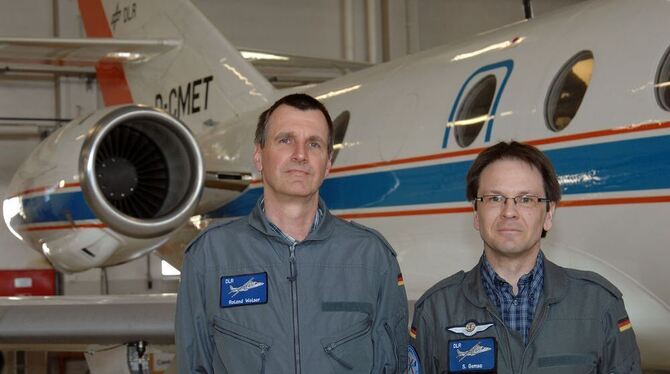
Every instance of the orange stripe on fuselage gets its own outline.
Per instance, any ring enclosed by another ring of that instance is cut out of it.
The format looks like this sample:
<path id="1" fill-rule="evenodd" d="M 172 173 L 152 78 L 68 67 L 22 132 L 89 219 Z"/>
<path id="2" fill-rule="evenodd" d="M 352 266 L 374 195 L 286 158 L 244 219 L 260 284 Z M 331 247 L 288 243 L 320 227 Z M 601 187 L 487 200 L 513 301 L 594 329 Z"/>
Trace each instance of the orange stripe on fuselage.
<path id="1" fill-rule="evenodd" d="M 104 104 L 107 106 L 132 103 L 133 99 L 129 87 L 122 64 L 118 62 L 111 62 L 102 60 L 96 64 L 96 74 L 102 93 Z M 101 0 L 78 0 L 79 7 L 83 22 L 85 31 L 88 37 L 103 38 L 111 38 L 113 37 Z"/>
<path id="2" fill-rule="evenodd" d="M 599 199 L 577 200 L 562 201 L 559 205 L 561 207 L 573 207 L 586 206 L 609 205 L 636 204 L 663 203 L 670 202 L 670 196 L 649 196 L 647 197 L 632 197 L 610 198 Z"/>
<path id="3" fill-rule="evenodd" d="M 30 227 L 20 228 L 20 231 L 32 232 L 33 231 L 62 230 L 62 229 L 85 228 L 106 228 L 108 225 L 100 223 L 102 224 L 72 224 L 62 225 L 42 226 Z"/>
<path id="4" fill-rule="evenodd" d="M 631 133 L 664 129 L 670 127 L 670 122 L 658 122 L 638 125 L 632 125 L 624 127 L 587 132 L 554 137 L 524 141 L 524 143 L 536 146 L 579 140 L 617 135 L 627 133 Z M 331 168 L 330 174 L 350 171 L 412 163 L 443 159 L 478 154 L 488 147 L 480 147 L 478 148 L 466 149 L 457 151 L 411 157 L 385 161 L 379 161 L 370 163 L 356 164 Z M 253 179 L 250 184 L 259 184 L 263 181 L 259 179 Z"/>
<path id="5" fill-rule="evenodd" d="M 403 216 L 426 215 L 442 214 L 465 213 L 472 211 L 472 207 L 466 207 L 446 208 L 426 209 L 408 210 L 373 212 L 351 213 L 338 214 L 337 216 L 343 219 L 366 218 L 371 218 L 394 217 Z"/>
<path id="6" fill-rule="evenodd" d="M 466 207 L 407 210 L 372 212 L 338 214 L 337 216 L 343 219 L 350 219 L 396 217 L 407 216 L 445 214 L 464 213 L 472 212 L 472 207 L 468 206 Z M 575 200 L 563 201 L 558 205 L 561 207 L 570 207 L 593 206 L 611 205 L 634 204 L 665 203 L 670 202 L 670 196 L 652 196 L 650 197 L 633 197 L 611 198 L 597 199 Z"/>
<path id="7" fill-rule="evenodd" d="M 621 134 L 664 129 L 665 128 L 670 128 L 670 122 L 659 122 L 653 123 L 634 125 L 610 129 L 587 132 L 554 137 L 523 141 L 523 143 L 529 144 L 535 146 L 550 144 L 616 135 Z M 457 157 L 469 155 L 477 154 L 488 147 L 475 148 L 449 152 L 398 159 L 394 160 L 352 165 L 332 168 L 329 173 L 335 173 L 356 170 L 410 163 Z"/>

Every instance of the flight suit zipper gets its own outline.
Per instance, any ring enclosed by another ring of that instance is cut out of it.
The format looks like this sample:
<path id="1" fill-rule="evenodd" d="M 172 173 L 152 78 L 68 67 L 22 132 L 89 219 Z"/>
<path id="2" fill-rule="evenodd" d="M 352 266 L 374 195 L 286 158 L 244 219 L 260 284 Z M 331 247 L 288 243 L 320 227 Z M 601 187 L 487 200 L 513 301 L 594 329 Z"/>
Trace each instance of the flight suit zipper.
<path id="1" fill-rule="evenodd" d="M 496 320 L 503 329 L 505 333 L 506 347 L 506 352 L 508 356 L 509 365 L 513 373 L 514 370 L 514 364 L 512 360 L 512 356 L 510 344 L 510 340 L 509 333 L 506 326 L 500 317 L 488 307 L 486 307 L 487 312 Z"/>
<path id="2" fill-rule="evenodd" d="M 387 333 L 388 334 L 392 344 L 393 354 L 395 363 L 394 364 L 394 372 L 396 372 L 398 367 L 399 361 L 397 345 L 393 330 L 392 329 L 388 322 L 384 322 L 384 327 Z"/>
<path id="3" fill-rule="evenodd" d="M 289 258 L 289 277 L 287 277 L 291 285 L 292 314 L 293 318 L 294 351 L 295 374 L 301 374 L 300 357 L 300 349 L 299 326 L 298 306 L 297 287 L 297 268 L 295 254 L 295 248 L 297 243 L 293 242 L 289 248 L 290 255 Z"/>
<path id="4" fill-rule="evenodd" d="M 527 347 L 531 345 L 538 333 L 543 324 L 544 319 L 549 309 L 549 305 L 544 305 L 536 321 L 534 321 L 531 327 L 530 335 L 528 343 L 524 349 L 521 360 L 521 367 L 520 365 L 521 374 L 523 373 L 525 362 L 525 358 Z"/>
<path id="5" fill-rule="evenodd" d="M 369 332 L 372 326 L 372 321 L 368 320 L 365 328 L 361 330 L 343 338 L 336 341 L 324 347 L 325 352 L 332 358 L 337 362 L 344 367 L 349 370 L 353 370 L 353 366 L 348 363 L 333 353 L 333 350 L 339 346 L 366 334 Z"/>

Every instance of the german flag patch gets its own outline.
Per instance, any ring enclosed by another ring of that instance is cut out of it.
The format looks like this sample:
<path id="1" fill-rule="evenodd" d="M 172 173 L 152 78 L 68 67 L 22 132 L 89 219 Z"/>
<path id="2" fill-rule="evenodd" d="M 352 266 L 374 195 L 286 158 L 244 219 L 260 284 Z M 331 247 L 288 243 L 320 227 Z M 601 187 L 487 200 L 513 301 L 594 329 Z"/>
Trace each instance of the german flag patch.
<path id="1" fill-rule="evenodd" d="M 620 332 L 623 332 L 631 328 L 632 328 L 631 322 L 630 321 L 628 317 L 625 317 L 617 322 L 617 325 Z"/>
<path id="2" fill-rule="evenodd" d="M 397 285 L 400 286 L 404 285 L 405 283 L 404 284 L 404 279 L 401 273 L 399 273 L 397 277 Z"/>
<path id="3" fill-rule="evenodd" d="M 411 337 L 411 338 L 416 339 L 416 328 L 413 326 L 412 326 L 409 333 Z"/>

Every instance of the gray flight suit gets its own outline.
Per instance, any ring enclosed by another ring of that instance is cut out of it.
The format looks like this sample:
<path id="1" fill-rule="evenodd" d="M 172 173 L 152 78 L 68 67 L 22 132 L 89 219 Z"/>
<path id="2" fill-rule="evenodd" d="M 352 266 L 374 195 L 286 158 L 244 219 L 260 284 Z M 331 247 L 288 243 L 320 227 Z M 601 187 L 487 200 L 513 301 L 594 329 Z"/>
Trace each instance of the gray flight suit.
<path id="1" fill-rule="evenodd" d="M 521 335 L 505 326 L 484 290 L 480 273 L 481 262 L 468 272 L 460 272 L 441 281 L 430 289 L 417 301 L 411 329 L 411 344 L 418 355 L 418 363 L 411 361 L 415 368 L 420 366 L 422 374 L 481 372 L 544 374 L 555 373 L 640 373 L 640 355 L 620 291 L 604 278 L 595 273 L 560 267 L 545 259 L 544 266 L 544 288 L 531 326 L 528 344 L 524 346 Z M 414 361 L 412 353 L 409 360 Z"/>
<path id="2" fill-rule="evenodd" d="M 249 216 L 210 228 L 193 241 L 186 251 L 177 305 L 176 330 L 177 357 L 180 373 L 255 374 L 262 373 L 404 373 L 407 363 L 407 298 L 395 253 L 385 240 L 373 230 L 332 216 L 321 200 L 320 207 L 324 214 L 318 225 L 305 240 L 293 245 L 273 229 L 258 204 Z"/>

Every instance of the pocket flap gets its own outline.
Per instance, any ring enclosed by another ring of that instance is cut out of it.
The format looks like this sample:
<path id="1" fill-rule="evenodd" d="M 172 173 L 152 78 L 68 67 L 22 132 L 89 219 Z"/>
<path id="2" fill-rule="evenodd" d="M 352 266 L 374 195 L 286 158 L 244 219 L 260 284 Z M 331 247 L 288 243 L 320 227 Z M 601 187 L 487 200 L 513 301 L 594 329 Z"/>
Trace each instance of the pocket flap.
<path id="1" fill-rule="evenodd" d="M 568 354 L 564 355 L 556 355 L 540 357 L 538 360 L 538 366 L 541 367 L 566 366 L 583 365 L 587 365 L 591 364 L 595 365 L 594 359 L 595 358 L 589 355 L 579 354 Z"/>
<path id="2" fill-rule="evenodd" d="M 261 346 L 265 346 L 268 348 L 272 346 L 273 341 L 272 337 L 263 334 L 238 324 L 223 319 L 217 316 L 213 316 L 213 322 L 214 328 L 219 332 L 261 348 Z"/>
<path id="3" fill-rule="evenodd" d="M 364 335 L 368 333 L 370 329 L 372 324 L 370 318 L 364 318 L 366 319 L 357 322 L 343 330 L 334 336 L 325 337 L 320 340 L 321 343 L 324 348 L 329 347 L 329 346 L 333 348 L 338 345 L 343 344 L 360 336 Z"/>

